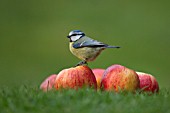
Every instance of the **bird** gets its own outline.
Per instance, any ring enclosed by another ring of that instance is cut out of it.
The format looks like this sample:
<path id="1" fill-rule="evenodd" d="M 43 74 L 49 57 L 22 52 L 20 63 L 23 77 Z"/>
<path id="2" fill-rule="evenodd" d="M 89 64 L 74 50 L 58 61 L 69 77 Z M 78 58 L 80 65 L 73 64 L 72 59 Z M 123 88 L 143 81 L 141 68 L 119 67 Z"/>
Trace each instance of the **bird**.
<path id="1" fill-rule="evenodd" d="M 74 30 L 70 31 L 68 36 L 66 37 L 69 38 L 69 48 L 72 54 L 76 56 L 77 57 L 82 60 L 83 61 L 81 61 L 77 64 L 75 65 L 78 66 L 83 65 L 88 63 L 86 62 L 91 62 L 95 60 L 98 55 L 104 50 L 107 48 L 121 48 L 118 46 L 111 46 L 99 41 L 92 39 L 89 37 L 85 35 L 85 33 L 80 30 Z"/>

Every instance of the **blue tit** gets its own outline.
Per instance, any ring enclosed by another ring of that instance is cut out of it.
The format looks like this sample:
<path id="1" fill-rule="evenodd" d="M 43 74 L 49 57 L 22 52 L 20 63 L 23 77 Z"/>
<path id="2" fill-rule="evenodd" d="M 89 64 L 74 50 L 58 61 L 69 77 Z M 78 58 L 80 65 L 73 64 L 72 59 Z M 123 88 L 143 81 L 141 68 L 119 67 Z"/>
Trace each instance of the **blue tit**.
<path id="1" fill-rule="evenodd" d="M 103 43 L 96 40 L 94 40 L 86 36 L 82 31 L 78 30 L 75 30 L 71 31 L 67 37 L 70 39 L 70 44 L 69 46 L 71 53 L 77 57 L 82 60 L 82 61 L 77 64 L 76 66 L 80 65 L 87 64 L 87 62 L 90 62 L 95 60 L 96 58 L 101 52 L 102 51 L 107 48 L 121 48 L 118 46 L 111 46 Z"/>

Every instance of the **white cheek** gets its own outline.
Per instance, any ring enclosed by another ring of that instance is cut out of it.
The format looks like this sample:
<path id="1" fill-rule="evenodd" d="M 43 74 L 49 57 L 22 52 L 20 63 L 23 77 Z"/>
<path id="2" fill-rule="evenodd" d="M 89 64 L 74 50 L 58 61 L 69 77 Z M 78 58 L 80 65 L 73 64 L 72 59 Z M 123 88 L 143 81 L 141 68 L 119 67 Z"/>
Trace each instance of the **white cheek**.
<path id="1" fill-rule="evenodd" d="M 78 40 L 79 38 L 80 40 L 81 35 L 77 35 L 79 36 L 71 36 L 71 40 L 74 41 Z"/>

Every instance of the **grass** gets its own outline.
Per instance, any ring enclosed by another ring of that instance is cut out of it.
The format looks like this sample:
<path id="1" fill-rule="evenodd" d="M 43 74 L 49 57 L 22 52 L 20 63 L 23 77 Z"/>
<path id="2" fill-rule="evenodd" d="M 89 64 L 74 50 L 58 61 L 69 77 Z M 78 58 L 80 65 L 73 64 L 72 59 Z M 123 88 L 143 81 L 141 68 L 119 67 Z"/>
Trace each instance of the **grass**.
<path id="1" fill-rule="evenodd" d="M 1 13 L 0 22 L 0 86 L 5 85 L 10 86 L 26 84 L 25 82 L 30 81 L 34 84 L 38 85 L 43 79 L 51 74 L 56 73 L 65 68 L 73 67 L 80 60 L 70 53 L 68 46 L 69 41 L 66 37 L 71 30 L 78 29 L 84 31 L 86 35 L 96 40 L 101 41 L 107 44 L 121 46 L 121 49 L 116 50 L 112 49 L 105 50 L 94 62 L 88 63 L 91 68 L 106 68 L 114 64 L 120 64 L 137 71 L 140 71 L 152 74 L 156 77 L 161 87 L 170 88 L 169 76 L 170 72 L 169 68 L 170 60 L 170 27 L 169 23 L 170 17 L 169 10 L 170 12 L 170 0 L 157 0 L 153 2 L 152 0 L 133 1 L 121 0 L 110 0 L 106 1 L 100 0 L 88 0 L 84 1 L 76 0 L 72 1 L 50 0 L 51 1 L 43 0 L 1 0 L 0 5 L 0 15 Z"/>
<path id="2" fill-rule="evenodd" d="M 46 93 L 43 92 L 39 90 L 39 88 L 32 87 L 26 86 L 21 86 L 19 87 L 14 87 L 12 88 L 4 87 L 0 89 L 0 112 L 3 113 L 48 113 L 46 112 L 52 113 L 56 112 L 61 113 L 115 113 L 166 113 L 170 113 L 170 97 L 169 90 L 163 89 L 157 94 L 153 94 L 151 95 L 146 93 L 138 94 L 140 93 L 135 94 L 129 93 L 121 93 L 107 92 L 95 91 L 91 89 L 81 89 L 77 91 L 73 90 L 54 91 L 50 91 Z"/>

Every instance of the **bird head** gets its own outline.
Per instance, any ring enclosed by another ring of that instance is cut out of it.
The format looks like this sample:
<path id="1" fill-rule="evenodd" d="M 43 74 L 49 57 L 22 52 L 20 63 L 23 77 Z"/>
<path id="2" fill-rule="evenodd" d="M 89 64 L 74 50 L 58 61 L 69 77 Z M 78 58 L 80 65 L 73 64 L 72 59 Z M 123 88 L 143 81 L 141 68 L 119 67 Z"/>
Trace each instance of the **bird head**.
<path id="1" fill-rule="evenodd" d="M 72 31 L 71 31 L 67 37 L 68 38 L 70 39 L 70 42 L 74 42 L 78 40 L 84 36 L 86 35 L 81 31 L 79 30 L 74 30 Z"/>

